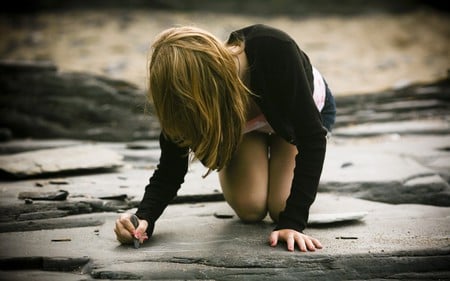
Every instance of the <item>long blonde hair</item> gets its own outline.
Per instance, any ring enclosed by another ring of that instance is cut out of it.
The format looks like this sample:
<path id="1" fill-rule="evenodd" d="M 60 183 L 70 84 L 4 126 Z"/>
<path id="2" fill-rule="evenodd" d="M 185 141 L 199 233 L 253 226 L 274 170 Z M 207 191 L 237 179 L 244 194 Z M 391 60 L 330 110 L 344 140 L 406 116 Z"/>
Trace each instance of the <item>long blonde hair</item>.
<path id="1" fill-rule="evenodd" d="M 199 28 L 185 26 L 171 28 L 158 35 L 152 46 L 152 53 L 149 65 L 149 98 L 154 107 L 164 134 L 180 146 L 189 147 L 195 155 L 209 170 L 205 176 L 212 170 L 221 170 L 231 159 L 241 140 L 246 120 L 246 111 L 250 92 L 240 79 L 233 55 L 229 49 L 213 35 Z"/>

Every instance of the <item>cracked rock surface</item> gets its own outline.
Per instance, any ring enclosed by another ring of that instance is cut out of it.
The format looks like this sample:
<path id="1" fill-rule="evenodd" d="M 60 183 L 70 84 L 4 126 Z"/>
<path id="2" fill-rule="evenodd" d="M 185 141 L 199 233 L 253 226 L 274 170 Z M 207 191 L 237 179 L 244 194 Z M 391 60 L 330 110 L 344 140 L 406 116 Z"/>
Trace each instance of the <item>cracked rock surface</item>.
<path id="1" fill-rule="evenodd" d="M 321 241 L 325 249 L 309 253 L 287 252 L 283 243 L 272 249 L 266 241 L 274 225 L 268 217 L 261 223 L 247 224 L 240 221 L 223 199 L 216 172 L 202 180 L 205 169 L 197 162 L 191 163 L 182 188 L 156 224 L 154 235 L 138 249 L 117 243 L 113 230 L 115 222 L 121 212 L 134 212 L 143 195 L 145 185 L 156 167 L 160 153 L 157 141 L 151 138 L 135 141 L 95 142 L 77 139 L 14 139 L 0 144 L 2 166 L 16 166 L 19 162 L 34 164 L 21 170 L 15 178 L 2 176 L 0 183 L 0 280 L 187 280 L 450 280 L 450 190 L 449 79 L 429 85 L 417 85 L 392 92 L 337 98 L 338 116 L 335 133 L 329 140 L 324 168 L 317 198 L 311 209 L 309 225 L 305 232 Z M 49 168 L 50 173 L 34 173 L 36 165 Z"/>
<path id="2" fill-rule="evenodd" d="M 222 198 L 216 173 L 202 180 L 204 169 L 197 161 L 191 164 L 185 182 L 176 199 L 166 210 L 156 225 L 153 237 L 138 249 L 119 245 L 112 230 L 120 212 L 133 212 L 143 194 L 144 187 L 157 162 L 158 149 L 154 141 L 148 141 L 138 149 L 128 143 L 98 143 L 124 157 L 124 165 L 108 172 L 7 180 L 1 182 L 0 262 L 1 280 L 25 280 L 29 275 L 35 280 L 86 280 L 99 279 L 122 280 L 295 280 L 299 278 L 319 280 L 375 280 L 446 279 L 449 275 L 450 250 L 449 246 L 450 214 L 448 195 L 448 163 L 440 160 L 448 157 L 447 147 L 450 139 L 448 135 L 396 135 L 389 134 L 370 137 L 332 137 L 328 146 L 326 163 L 317 199 L 312 207 L 310 221 L 306 233 L 318 238 L 326 248 L 313 253 L 287 252 L 283 243 L 274 248 L 268 247 L 267 238 L 274 226 L 269 218 L 258 224 L 243 224 Z M 20 192 L 38 191 L 43 193 L 61 189 L 68 191 L 68 197 L 62 201 L 33 201 L 28 204 L 18 196 Z M 11 142 L 7 146 L 16 152 L 23 145 L 23 141 Z M 34 140 L 33 145 L 41 147 L 52 147 L 52 142 Z"/>

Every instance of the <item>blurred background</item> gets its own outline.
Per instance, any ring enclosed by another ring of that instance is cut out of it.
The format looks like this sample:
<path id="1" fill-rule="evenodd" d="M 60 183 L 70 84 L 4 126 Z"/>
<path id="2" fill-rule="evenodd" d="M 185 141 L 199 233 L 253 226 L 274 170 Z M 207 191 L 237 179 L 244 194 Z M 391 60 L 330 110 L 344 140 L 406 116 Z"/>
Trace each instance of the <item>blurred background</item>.
<path id="1" fill-rule="evenodd" d="M 399 87 L 416 82 L 429 82 L 447 76 L 450 59 L 450 20 L 447 6 L 437 1 L 401 0 L 397 1 L 319 0 L 313 1 L 291 0 L 219 0 L 215 1 L 197 0 L 152 0 L 110 1 L 92 0 L 88 1 L 18 0 L 9 8 L 4 7 L 0 17 L 0 59 L 51 61 L 62 71 L 76 71 L 89 72 L 131 82 L 145 89 L 146 63 L 148 50 L 155 35 L 168 27 L 187 24 L 207 29 L 225 41 L 231 31 L 255 23 L 263 23 L 277 27 L 289 33 L 308 54 L 313 63 L 324 75 L 337 95 L 366 93 L 394 87 Z"/>
<path id="2" fill-rule="evenodd" d="M 270 25 L 288 32 L 308 55 L 312 63 L 326 78 L 335 96 L 348 99 L 339 99 L 337 126 L 349 125 L 376 120 L 385 122 L 394 120 L 391 115 L 376 115 L 367 101 L 374 98 L 354 99 L 355 95 L 377 94 L 387 91 L 448 79 L 450 56 L 450 20 L 448 6 L 438 1 L 403 0 L 340 1 L 326 0 L 307 1 L 303 0 L 219 0 L 215 1 L 197 0 L 112 0 L 108 1 L 94 0 L 86 1 L 64 0 L 17 0 L 3 7 L 0 16 L 0 140 L 19 138 L 70 138 L 109 141 L 123 141 L 156 138 L 159 134 L 159 125 L 145 99 L 148 51 L 156 35 L 166 29 L 178 25 L 192 25 L 209 30 L 224 42 L 232 31 L 257 23 Z M 449 100 L 440 89 L 440 98 L 418 106 L 429 110 L 422 116 L 446 116 L 441 100 Z M 413 104 L 407 104 L 404 111 L 411 111 L 408 115 L 395 114 L 397 119 L 416 118 L 412 111 Z M 396 100 L 412 99 L 411 97 L 399 96 Z"/>

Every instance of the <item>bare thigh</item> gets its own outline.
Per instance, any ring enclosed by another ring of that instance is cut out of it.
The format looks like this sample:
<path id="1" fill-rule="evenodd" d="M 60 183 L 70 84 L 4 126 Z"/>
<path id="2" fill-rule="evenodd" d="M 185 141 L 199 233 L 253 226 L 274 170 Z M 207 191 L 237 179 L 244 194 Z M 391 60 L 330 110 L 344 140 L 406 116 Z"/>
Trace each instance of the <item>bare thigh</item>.
<path id="1" fill-rule="evenodd" d="M 268 143 L 268 134 L 253 132 L 244 135 L 243 140 L 230 163 L 219 172 L 219 179 L 225 199 L 243 221 L 258 221 L 264 219 L 267 214 L 267 204 L 269 176 Z"/>
<path id="2" fill-rule="evenodd" d="M 289 195 L 294 174 L 295 162 L 295 157 L 297 153 L 297 148 L 280 137 L 276 135 L 271 135 L 269 143 L 270 147 L 269 174 L 269 183 L 267 203 L 270 216 L 276 223 L 278 221 L 279 213 L 284 210 L 287 199 Z"/>

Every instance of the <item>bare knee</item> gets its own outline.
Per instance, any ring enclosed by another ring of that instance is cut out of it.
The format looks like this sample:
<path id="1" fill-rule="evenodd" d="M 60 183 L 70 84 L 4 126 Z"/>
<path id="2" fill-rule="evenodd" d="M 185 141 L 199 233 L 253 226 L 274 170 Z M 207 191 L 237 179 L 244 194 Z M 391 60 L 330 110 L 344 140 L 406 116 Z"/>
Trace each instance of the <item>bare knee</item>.
<path id="1" fill-rule="evenodd" d="M 270 218 L 276 223 L 278 222 L 280 213 L 284 210 L 285 206 L 285 202 L 280 200 L 277 200 L 277 202 L 272 202 L 276 200 L 269 200 L 268 209 Z"/>
<path id="2" fill-rule="evenodd" d="M 274 221 L 276 223 L 278 222 L 279 218 L 279 213 L 280 215 L 281 210 L 270 210 L 269 213 L 269 215 L 273 222 Z"/>
<path id="3" fill-rule="evenodd" d="M 238 216 L 242 221 L 250 223 L 255 222 L 259 222 L 263 220 L 266 217 L 267 213 L 266 211 L 262 212 L 254 211 L 237 211 L 236 209 L 236 213 Z"/>
<path id="4" fill-rule="evenodd" d="M 240 219 L 247 222 L 253 222 L 260 221 L 266 217 L 267 213 L 268 180 L 268 156 L 267 135 L 259 133 L 250 133 L 245 135 L 238 149 L 232 159 L 225 168 L 219 172 L 219 179 L 225 199 L 234 210 Z"/>
<path id="5" fill-rule="evenodd" d="M 236 213 L 241 220 L 245 222 L 257 222 L 261 221 L 266 217 L 267 213 L 267 208 L 265 202 L 252 202 L 249 200 L 240 199 L 236 200 L 232 200 L 234 201 L 229 203 Z"/>

